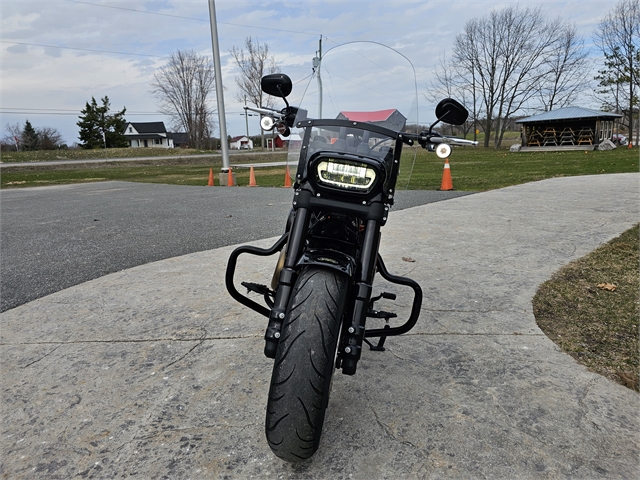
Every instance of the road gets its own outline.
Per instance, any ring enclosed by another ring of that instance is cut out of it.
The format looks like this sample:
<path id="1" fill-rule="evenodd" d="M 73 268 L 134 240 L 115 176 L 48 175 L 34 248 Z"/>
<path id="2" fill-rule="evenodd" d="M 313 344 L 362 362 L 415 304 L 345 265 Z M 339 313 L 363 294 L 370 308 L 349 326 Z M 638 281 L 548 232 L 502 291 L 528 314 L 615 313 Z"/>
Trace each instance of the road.
<path id="1" fill-rule="evenodd" d="M 172 257 L 278 235 L 283 232 L 285 220 L 291 206 L 292 190 L 280 188 L 253 188 L 191 187 L 124 182 L 106 182 L 0 191 L 0 270 L 0 311 L 4 311 L 71 286 L 131 267 Z M 400 191 L 397 196 L 396 210 L 468 194 L 464 192 Z"/>

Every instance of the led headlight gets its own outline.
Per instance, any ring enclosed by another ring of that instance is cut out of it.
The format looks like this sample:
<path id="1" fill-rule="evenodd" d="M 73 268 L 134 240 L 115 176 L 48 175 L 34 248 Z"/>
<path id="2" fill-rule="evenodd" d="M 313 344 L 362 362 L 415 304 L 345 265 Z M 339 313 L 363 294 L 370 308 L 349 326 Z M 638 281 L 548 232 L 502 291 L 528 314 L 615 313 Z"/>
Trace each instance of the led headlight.
<path id="1" fill-rule="evenodd" d="M 326 158 L 319 162 L 316 169 L 318 183 L 339 188 L 364 192 L 368 191 L 374 183 L 376 179 L 376 170 L 367 164 L 336 159 Z"/>

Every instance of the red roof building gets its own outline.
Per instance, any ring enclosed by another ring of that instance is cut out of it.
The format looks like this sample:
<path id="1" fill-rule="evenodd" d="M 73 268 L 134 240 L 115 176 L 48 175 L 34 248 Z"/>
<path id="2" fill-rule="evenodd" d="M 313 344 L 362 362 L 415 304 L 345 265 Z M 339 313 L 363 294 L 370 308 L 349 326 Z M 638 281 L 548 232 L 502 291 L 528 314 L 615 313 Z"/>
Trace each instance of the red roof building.
<path id="1" fill-rule="evenodd" d="M 406 123 L 406 118 L 396 109 L 387 109 L 370 112 L 340 112 L 336 118 L 350 120 L 356 122 L 370 123 L 397 131 L 402 131 Z"/>

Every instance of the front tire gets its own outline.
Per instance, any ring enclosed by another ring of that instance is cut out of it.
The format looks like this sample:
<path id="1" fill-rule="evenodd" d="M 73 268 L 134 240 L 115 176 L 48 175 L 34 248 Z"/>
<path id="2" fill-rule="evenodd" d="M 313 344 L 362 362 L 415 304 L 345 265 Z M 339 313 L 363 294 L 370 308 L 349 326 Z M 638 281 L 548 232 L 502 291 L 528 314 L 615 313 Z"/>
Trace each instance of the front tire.
<path id="1" fill-rule="evenodd" d="M 265 427 L 268 443 L 275 455 L 287 461 L 297 462 L 310 458 L 315 452 L 319 445 L 334 367 L 335 355 L 348 284 L 348 275 L 337 271 L 315 267 L 309 267 L 301 271 L 295 284 L 284 321 L 274 363 L 267 406 Z"/>

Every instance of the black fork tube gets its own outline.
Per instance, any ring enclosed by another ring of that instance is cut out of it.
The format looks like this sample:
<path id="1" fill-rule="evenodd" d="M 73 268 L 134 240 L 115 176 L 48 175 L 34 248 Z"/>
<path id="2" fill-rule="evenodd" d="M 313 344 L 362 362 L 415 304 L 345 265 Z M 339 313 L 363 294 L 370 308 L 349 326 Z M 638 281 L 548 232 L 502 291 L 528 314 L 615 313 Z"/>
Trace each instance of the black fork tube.
<path id="1" fill-rule="evenodd" d="M 375 272 L 375 267 L 380 238 L 380 223 L 375 220 L 371 219 L 367 221 L 361 254 L 361 266 L 354 287 L 355 297 L 351 322 L 347 324 L 347 329 L 342 346 L 342 373 L 348 375 L 355 375 L 357 363 L 360 358 L 365 330 L 365 325 L 369 302 L 371 296 L 373 279 Z"/>
<path id="2" fill-rule="evenodd" d="M 275 358 L 276 350 L 280 336 L 281 326 L 286 314 L 286 310 L 296 277 L 295 268 L 297 260 L 299 259 L 305 244 L 306 234 L 308 228 L 309 216 L 309 211 L 305 208 L 297 208 L 296 215 L 290 230 L 284 267 L 282 269 L 279 276 L 279 281 L 273 307 L 270 312 L 268 325 L 265 334 L 265 343 L 264 354 L 269 358 Z"/>

